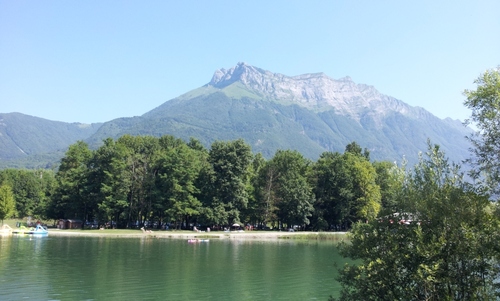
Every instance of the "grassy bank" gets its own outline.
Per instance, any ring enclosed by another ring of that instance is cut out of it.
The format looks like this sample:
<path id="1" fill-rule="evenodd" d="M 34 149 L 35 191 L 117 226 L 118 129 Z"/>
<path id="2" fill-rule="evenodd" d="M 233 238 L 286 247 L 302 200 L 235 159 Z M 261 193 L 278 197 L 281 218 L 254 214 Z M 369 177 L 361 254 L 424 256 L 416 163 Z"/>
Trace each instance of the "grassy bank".
<path id="1" fill-rule="evenodd" d="M 305 232 L 301 232 L 293 235 L 284 235 L 277 237 L 280 239 L 306 240 L 314 240 L 335 241 L 340 241 L 345 239 L 345 233 L 343 232 L 315 232 L 309 233 Z"/>
<path id="2" fill-rule="evenodd" d="M 136 237 L 159 238 L 186 239 L 221 239 L 244 240 L 266 240 L 264 241 L 281 240 L 314 241 L 340 241 L 346 238 L 343 232 L 291 232 L 269 231 L 221 232 L 223 231 L 202 232 L 197 232 L 186 230 L 154 230 L 145 232 L 139 229 L 105 229 L 101 230 L 97 229 L 59 229 L 51 227 L 54 224 L 53 221 L 40 221 L 49 226 L 49 235 L 60 236 L 83 236 L 106 237 Z M 19 219 L 8 219 L 3 222 L 14 229 L 19 221 L 26 226 L 28 221 Z"/>

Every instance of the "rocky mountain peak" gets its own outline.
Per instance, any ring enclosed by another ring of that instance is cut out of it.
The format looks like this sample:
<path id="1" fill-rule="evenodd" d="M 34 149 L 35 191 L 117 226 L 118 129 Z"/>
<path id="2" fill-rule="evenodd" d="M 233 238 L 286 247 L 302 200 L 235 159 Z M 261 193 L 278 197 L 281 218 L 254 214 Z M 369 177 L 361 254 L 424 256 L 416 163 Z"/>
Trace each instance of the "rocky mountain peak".
<path id="1" fill-rule="evenodd" d="M 296 104 L 314 110 L 328 110 L 333 108 L 337 114 L 346 115 L 357 120 L 367 114 L 373 115 L 375 119 L 379 119 L 389 113 L 395 111 L 407 115 L 413 108 L 394 98 L 381 94 L 372 86 L 361 84 L 356 84 L 349 76 L 336 80 L 323 73 L 311 73 L 294 76 L 288 76 L 277 73 L 273 73 L 241 62 L 229 69 L 220 69 L 215 72 L 209 85 L 221 89 L 238 82 L 264 99 L 269 100 Z"/>
<path id="2" fill-rule="evenodd" d="M 227 70 L 223 68 L 216 71 L 213 76 L 209 84 L 215 87 L 219 88 L 223 88 L 235 82 L 239 81 L 245 84 L 251 84 L 252 82 L 265 80 L 265 78 L 269 79 L 273 75 L 272 73 L 253 66 L 247 64 L 243 62 L 239 62 L 237 65 Z"/>

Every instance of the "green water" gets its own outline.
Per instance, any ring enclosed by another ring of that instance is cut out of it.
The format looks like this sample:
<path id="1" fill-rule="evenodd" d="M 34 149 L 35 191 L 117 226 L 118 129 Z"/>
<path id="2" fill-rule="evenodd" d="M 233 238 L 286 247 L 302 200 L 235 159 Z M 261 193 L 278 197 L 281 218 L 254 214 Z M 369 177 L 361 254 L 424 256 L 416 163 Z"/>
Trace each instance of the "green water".
<path id="1" fill-rule="evenodd" d="M 330 294 L 336 295 L 339 288 L 336 282 L 336 264 L 343 264 L 344 260 L 338 254 L 334 244 L 326 242 L 298 242 L 289 240 L 273 242 L 216 240 L 205 243 L 191 244 L 184 240 L 149 238 L 119 238 L 63 237 L 58 236 L 40 237 L 16 236 L 0 237 L 0 300 L 216 300 L 327 300 Z"/>

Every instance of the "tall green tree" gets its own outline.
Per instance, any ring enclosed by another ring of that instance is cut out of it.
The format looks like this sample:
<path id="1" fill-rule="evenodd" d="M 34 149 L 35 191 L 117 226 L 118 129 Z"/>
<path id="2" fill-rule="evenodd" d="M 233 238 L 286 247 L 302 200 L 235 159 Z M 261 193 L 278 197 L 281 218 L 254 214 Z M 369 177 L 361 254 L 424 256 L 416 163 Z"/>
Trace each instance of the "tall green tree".
<path id="1" fill-rule="evenodd" d="M 176 147 L 171 148 L 160 156 L 158 164 L 158 176 L 156 181 L 159 193 L 163 199 L 164 209 L 165 213 L 174 221 L 179 229 L 182 222 L 189 224 L 190 220 L 200 215 L 201 203 L 197 198 L 198 190 L 195 184 L 201 169 L 201 165 L 199 151 L 192 149 L 185 144 L 181 144 Z"/>
<path id="2" fill-rule="evenodd" d="M 154 187 L 155 179 L 157 172 L 155 163 L 157 159 L 160 148 L 159 139 L 149 136 L 136 136 L 124 135 L 117 140 L 117 144 L 123 145 L 127 151 L 126 164 L 126 173 L 124 176 L 128 177 L 128 206 L 127 211 L 126 226 L 130 226 L 137 221 L 141 222 L 152 218 L 153 203 L 157 201 Z"/>
<path id="3" fill-rule="evenodd" d="M 357 264 L 346 264 L 339 274 L 342 287 L 340 300 L 497 300 L 496 282 L 499 276 L 498 264 L 499 254 L 498 240 L 499 236 L 499 220 L 490 209 L 491 204 L 484 192 L 467 183 L 456 165 L 450 164 L 439 147 L 430 145 L 426 157 L 421 157 L 418 165 L 406 174 L 402 187 L 402 193 L 398 206 L 401 211 L 396 214 L 366 223 L 357 223 L 349 234 L 350 242 L 342 246 L 342 254 L 357 261 Z"/>
<path id="4" fill-rule="evenodd" d="M 0 220 L 2 221 L 2 225 L 4 219 L 9 217 L 13 214 L 15 210 L 15 206 L 14 195 L 12 191 L 11 187 L 5 184 L 1 184 L 3 185 L 0 185 Z"/>
<path id="5" fill-rule="evenodd" d="M 496 69 L 489 70 L 479 76 L 474 82 L 478 87 L 474 90 L 465 90 L 464 94 L 467 98 L 464 103 L 466 107 L 472 110 L 471 118 L 466 122 L 477 128 L 477 131 L 468 138 L 473 144 L 472 154 L 473 158 L 469 160 L 475 168 L 473 176 L 477 179 L 485 177 L 487 186 L 496 194 L 500 193 L 500 66 Z"/>
<path id="6" fill-rule="evenodd" d="M 211 168 L 203 170 L 205 182 L 203 186 L 205 212 L 205 216 L 208 222 L 221 225 L 227 225 L 240 221 L 240 211 L 247 207 L 248 199 L 248 193 L 246 185 L 248 180 L 249 172 L 249 166 L 252 161 L 252 155 L 250 146 L 241 139 L 227 142 L 216 141 L 212 144 L 208 158 Z"/>
<path id="7" fill-rule="evenodd" d="M 376 173 L 375 183 L 380 187 L 381 199 L 381 210 L 380 214 L 386 215 L 398 211 L 397 204 L 401 196 L 403 181 L 405 174 L 406 163 L 404 161 L 401 167 L 394 163 L 386 161 L 378 161 L 373 163 Z"/>
<path id="8" fill-rule="evenodd" d="M 30 171 L 35 179 L 35 181 L 37 188 L 37 195 L 33 212 L 33 216 L 36 218 L 47 219 L 51 202 L 52 197 L 54 193 L 56 187 L 55 174 L 53 170 L 43 170 L 39 169 Z"/>
<path id="9" fill-rule="evenodd" d="M 278 181 L 279 171 L 276 165 L 271 163 L 269 160 L 259 169 L 258 177 L 255 182 L 255 198 L 258 203 L 256 205 L 256 210 L 259 216 L 260 222 L 262 226 L 268 226 L 278 227 L 278 218 L 277 214 L 278 210 L 277 206 L 279 198 L 276 193 L 278 185 Z"/>
<path id="10" fill-rule="evenodd" d="M 96 150 L 91 164 L 92 166 L 90 177 L 92 185 L 92 191 L 97 203 L 97 212 L 94 218 L 98 220 L 99 224 L 103 224 L 110 221 L 116 221 L 126 218 L 126 211 L 128 207 L 128 195 L 130 184 L 130 177 L 127 176 L 127 150 L 125 146 L 121 144 L 117 144 L 113 139 L 109 138 L 103 141 L 103 145 Z"/>
<path id="11" fill-rule="evenodd" d="M 88 176 L 89 174 L 89 164 L 92 157 L 92 152 L 84 141 L 80 141 L 70 146 L 64 157 L 62 158 L 60 166 L 56 176 L 57 185 L 52 202 L 50 218 L 78 218 L 83 219 L 87 218 L 86 213 L 89 212 L 92 200 L 89 196 Z"/>
<path id="12" fill-rule="evenodd" d="M 312 188 L 308 180 L 309 171 L 311 163 L 296 151 L 286 150 L 278 150 L 274 156 L 269 162 L 268 172 L 274 173 L 268 180 L 272 182 L 266 184 L 265 188 L 271 189 L 273 198 L 275 198 L 276 214 L 282 224 L 291 227 L 295 225 L 302 226 L 309 225 L 313 209 L 314 196 Z"/>
<path id="13" fill-rule="evenodd" d="M 340 153 L 325 152 L 321 154 L 314 166 L 315 180 L 316 180 L 315 191 L 316 198 L 314 206 L 315 210 L 314 217 L 314 229 L 319 230 L 337 229 L 343 224 L 348 214 L 347 199 L 351 196 L 349 187 L 351 183 L 348 177 L 345 176 L 343 160 Z"/>
<path id="14" fill-rule="evenodd" d="M 329 228 L 336 227 L 349 228 L 352 223 L 362 220 L 363 221 L 375 219 L 381 207 L 380 200 L 381 200 L 380 189 L 376 182 L 376 172 L 373 166 L 364 155 L 359 152 L 347 151 L 343 154 L 326 152 L 321 155 L 314 168 L 315 170 L 316 186 L 315 190 L 316 196 L 316 213 L 318 219 L 322 218 L 327 223 Z"/>
<path id="15" fill-rule="evenodd" d="M 250 172 L 249 180 L 247 184 L 247 189 L 249 197 L 248 205 L 244 212 L 244 218 L 245 222 L 255 225 L 265 226 L 269 218 L 270 209 L 267 203 L 266 191 L 263 184 L 261 186 L 262 178 L 261 174 L 266 165 L 266 161 L 262 154 L 258 153 L 254 157 L 250 166 Z"/>

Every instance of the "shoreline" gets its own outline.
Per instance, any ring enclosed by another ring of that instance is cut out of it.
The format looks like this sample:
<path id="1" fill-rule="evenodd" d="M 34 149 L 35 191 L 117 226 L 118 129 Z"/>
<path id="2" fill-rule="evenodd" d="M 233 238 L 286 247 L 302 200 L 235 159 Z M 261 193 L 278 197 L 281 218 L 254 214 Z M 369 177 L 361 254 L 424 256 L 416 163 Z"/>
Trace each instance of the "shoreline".
<path id="1" fill-rule="evenodd" d="M 143 232 L 139 230 L 105 229 L 107 230 L 71 230 L 49 229 L 49 236 L 75 236 L 98 237 L 110 237 L 133 238 L 145 237 L 150 238 L 185 239 L 216 239 L 221 240 L 225 239 L 234 240 L 254 240 L 273 241 L 281 239 L 328 240 L 339 240 L 344 238 L 346 232 L 298 232 L 250 231 L 240 232 L 236 231 L 228 232 L 214 231 L 210 232 L 176 231 L 161 231 Z"/>

